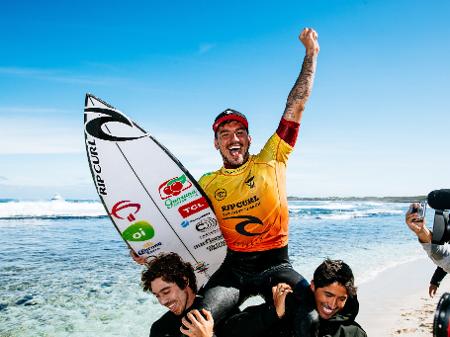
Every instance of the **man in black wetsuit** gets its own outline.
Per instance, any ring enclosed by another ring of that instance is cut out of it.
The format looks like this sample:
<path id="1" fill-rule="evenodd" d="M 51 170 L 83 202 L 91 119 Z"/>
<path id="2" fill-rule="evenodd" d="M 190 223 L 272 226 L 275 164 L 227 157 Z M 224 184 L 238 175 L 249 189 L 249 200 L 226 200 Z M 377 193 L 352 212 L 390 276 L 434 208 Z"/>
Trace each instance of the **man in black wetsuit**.
<path id="1" fill-rule="evenodd" d="M 150 337 L 177 337 L 185 335 L 193 337 L 212 337 L 214 322 L 210 313 L 206 310 L 202 309 L 202 314 L 197 310 L 189 311 L 193 304 L 198 300 L 196 279 L 194 271 L 191 265 L 185 262 L 175 253 L 169 253 L 160 255 L 146 264 L 146 268 L 142 273 L 141 280 L 144 291 L 151 291 L 156 297 L 161 305 L 166 306 L 169 310 L 162 317 L 153 323 L 150 332 Z M 199 321 L 199 323 L 194 335 L 186 326 Z M 188 324 L 183 326 L 183 315 L 192 320 Z"/>
<path id="2" fill-rule="evenodd" d="M 211 202 L 218 219 L 219 225 L 228 247 L 226 258 L 202 290 L 203 300 L 193 307 L 199 309 L 205 308 L 209 310 L 217 324 L 229 317 L 232 312 L 248 298 L 252 296 L 261 295 L 268 303 L 272 303 L 272 287 L 283 281 L 293 287 L 300 283 L 307 285 L 302 276 L 294 270 L 289 260 L 288 248 L 289 216 L 286 189 L 286 170 L 288 158 L 296 142 L 303 113 L 312 89 L 319 50 L 318 35 L 312 28 L 305 28 L 298 38 L 306 49 L 301 71 L 287 99 L 286 105 L 278 126 L 261 151 L 256 155 L 248 154 L 251 141 L 246 116 L 236 111 L 228 109 L 218 115 L 213 123 L 214 145 L 219 150 L 223 160 L 223 165 L 219 170 L 202 176 L 199 183 Z M 142 258 L 132 254 L 136 262 L 141 263 Z"/>
<path id="3" fill-rule="evenodd" d="M 332 260 L 326 259 L 315 271 L 310 287 L 299 289 L 286 298 L 285 315 L 283 308 L 277 310 L 281 315 L 276 316 L 271 308 L 267 303 L 247 308 L 241 313 L 233 316 L 225 322 L 221 330 L 225 336 L 244 337 L 367 337 L 366 333 L 355 321 L 359 308 L 353 274 L 349 266 L 341 260 Z M 288 291 L 289 286 L 279 289 L 280 293 Z"/>
<path id="4" fill-rule="evenodd" d="M 197 294 L 196 278 L 192 266 L 188 263 L 184 262 L 176 253 L 159 254 L 159 256 L 147 263 L 141 277 L 143 290 L 153 292 L 160 304 L 170 309 L 163 316 L 153 323 L 150 332 L 150 337 L 177 337 L 185 335 L 191 337 L 215 337 L 213 329 L 220 330 L 220 326 L 214 328 L 214 321 L 210 312 L 204 309 L 201 312 L 197 310 L 191 310 L 194 305 L 200 298 Z M 266 313 L 259 317 L 266 318 L 270 320 L 278 319 L 284 315 L 286 296 L 291 292 L 288 285 L 282 284 L 278 284 L 272 288 L 274 306 L 270 306 L 266 308 Z M 232 313 L 239 313 L 239 309 Z"/>

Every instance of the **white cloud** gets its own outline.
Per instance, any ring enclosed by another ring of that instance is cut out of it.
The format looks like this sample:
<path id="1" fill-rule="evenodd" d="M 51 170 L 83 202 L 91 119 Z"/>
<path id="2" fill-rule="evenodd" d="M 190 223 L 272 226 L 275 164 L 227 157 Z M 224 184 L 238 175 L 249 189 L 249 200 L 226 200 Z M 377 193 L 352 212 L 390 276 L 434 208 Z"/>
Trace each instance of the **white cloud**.
<path id="1" fill-rule="evenodd" d="M 20 114 L 47 114 L 52 113 L 57 114 L 62 113 L 67 114 L 65 113 L 69 113 L 72 111 L 62 109 L 45 107 L 37 107 L 17 106 L 0 106 L 0 113 L 13 114 L 17 113 Z"/>
<path id="2" fill-rule="evenodd" d="M 31 117 L 26 118 L 20 117 L 2 117 L 0 120 L 0 133 L 2 136 L 2 145 L 0 148 L 0 155 L 23 154 L 41 154 L 64 153 L 79 153 L 84 151 L 83 130 L 83 125 L 75 126 L 61 120 Z"/>
<path id="3" fill-rule="evenodd" d="M 58 70 L 38 69 L 30 68 L 8 67 L 0 67 L 0 74 L 21 77 L 43 80 L 66 83 L 73 84 L 96 85 L 112 85 L 121 81 L 123 81 L 123 79 L 107 77 L 97 78 L 97 79 L 91 75 L 87 76 L 79 75 L 75 75 L 66 71 Z"/>

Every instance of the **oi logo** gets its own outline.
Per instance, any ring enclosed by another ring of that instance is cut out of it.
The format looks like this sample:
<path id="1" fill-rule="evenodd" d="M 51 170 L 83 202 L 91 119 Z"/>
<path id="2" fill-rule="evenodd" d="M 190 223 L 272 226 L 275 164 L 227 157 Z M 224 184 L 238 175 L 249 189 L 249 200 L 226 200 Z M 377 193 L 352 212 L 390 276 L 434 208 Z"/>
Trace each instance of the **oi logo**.
<path id="1" fill-rule="evenodd" d="M 144 221 L 138 221 L 127 228 L 122 234 L 123 239 L 127 240 L 128 241 L 144 241 L 149 240 L 154 237 L 155 233 L 155 231 L 153 227 L 148 222 Z"/>

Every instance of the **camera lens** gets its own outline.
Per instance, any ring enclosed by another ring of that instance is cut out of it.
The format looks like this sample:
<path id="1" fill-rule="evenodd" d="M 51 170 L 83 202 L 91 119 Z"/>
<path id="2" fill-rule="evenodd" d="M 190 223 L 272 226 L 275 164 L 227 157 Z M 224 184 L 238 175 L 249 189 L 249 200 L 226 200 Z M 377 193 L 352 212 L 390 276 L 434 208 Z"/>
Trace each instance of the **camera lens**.
<path id="1" fill-rule="evenodd" d="M 434 219 L 433 226 L 432 243 L 435 244 L 442 245 L 446 242 L 450 242 L 450 229 L 449 216 L 448 212 L 440 210 L 435 210 L 435 214 Z"/>
<path id="2" fill-rule="evenodd" d="M 448 330 L 449 326 L 450 310 L 450 293 L 444 293 L 440 299 L 435 313 L 433 328 L 433 337 L 450 337 L 450 331 Z"/>

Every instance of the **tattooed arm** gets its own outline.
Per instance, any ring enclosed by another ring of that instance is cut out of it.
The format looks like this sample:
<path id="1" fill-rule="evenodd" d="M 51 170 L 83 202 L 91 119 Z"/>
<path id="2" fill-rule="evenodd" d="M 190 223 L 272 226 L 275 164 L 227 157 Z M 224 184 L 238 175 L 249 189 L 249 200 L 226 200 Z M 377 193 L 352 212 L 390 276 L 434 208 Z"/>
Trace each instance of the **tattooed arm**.
<path id="1" fill-rule="evenodd" d="M 313 29 L 305 28 L 301 33 L 299 37 L 300 40 L 305 47 L 306 53 L 300 74 L 297 80 L 288 96 L 286 106 L 279 126 L 276 133 L 284 140 L 292 146 L 294 146 L 296 141 L 299 129 L 299 124 L 307 101 L 310 95 L 312 89 L 316 67 L 317 56 L 320 49 L 318 41 L 318 35 Z"/>
<path id="2" fill-rule="evenodd" d="M 284 119 L 298 123 L 300 122 L 303 111 L 312 89 L 316 67 L 317 56 L 319 52 L 318 35 L 313 29 L 305 28 L 299 36 L 300 41 L 302 42 L 306 49 L 306 53 L 300 74 L 287 99 L 286 107 L 283 116 Z"/>

